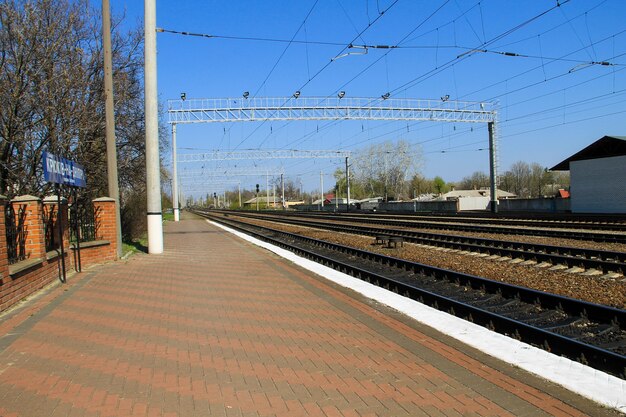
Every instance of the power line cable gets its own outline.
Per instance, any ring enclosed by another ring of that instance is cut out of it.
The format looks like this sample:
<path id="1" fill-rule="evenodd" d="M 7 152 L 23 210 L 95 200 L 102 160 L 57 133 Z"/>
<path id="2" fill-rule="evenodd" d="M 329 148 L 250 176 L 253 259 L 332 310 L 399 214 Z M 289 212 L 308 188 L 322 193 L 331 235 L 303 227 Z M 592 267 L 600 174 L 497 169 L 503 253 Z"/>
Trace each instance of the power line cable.
<path id="1" fill-rule="evenodd" d="M 440 72 L 450 67 L 454 62 L 466 59 L 476 53 L 472 51 L 469 51 L 450 60 L 440 67 L 432 69 L 423 74 L 408 81 L 391 91 L 393 93 L 401 92 L 413 87 Z M 503 32 L 486 42 L 476 47 L 475 50 L 479 50 L 500 40 L 531 23 L 565 4 L 569 3 L 570 0 L 566 0 L 550 8 Z"/>
<path id="2" fill-rule="evenodd" d="M 504 139 L 525 134 L 535 132 L 552 128 L 560 126 L 578 123 L 585 121 L 593 120 L 597 119 L 626 113 L 626 109 L 621 111 L 613 112 L 585 118 L 572 121 L 564 122 L 547 126 L 542 127 L 512 134 L 502 135 L 500 139 Z"/>
<path id="3" fill-rule="evenodd" d="M 269 78 L 274 71 L 289 48 L 300 31 L 315 8 L 319 0 L 316 0 L 301 23 L 298 28 L 293 35 L 291 39 L 287 44 L 278 58 L 267 75 L 264 80 L 256 91 L 253 95 L 254 98 L 266 83 Z"/>
<path id="4" fill-rule="evenodd" d="M 389 50 L 386 52 L 351 79 L 336 89 L 331 95 L 327 96 L 327 98 L 332 96 L 343 89 L 348 85 L 355 79 L 368 70 L 374 65 L 384 58 L 396 47 L 404 42 L 410 36 L 428 21 L 444 7 L 450 0 L 446 0 L 428 16 L 424 19 L 399 41 L 398 41 L 394 47 L 380 47 Z M 335 121 L 327 123 L 326 128 L 339 122 Z M 288 146 L 293 144 L 299 142 L 299 141 L 294 141 L 287 145 Z M 369 47 L 377 48 L 379 46 L 366 46 L 366 48 Z M 350 44 L 349 47 L 354 45 Z"/>
<path id="5" fill-rule="evenodd" d="M 338 56 L 345 52 L 354 41 L 359 38 L 369 29 L 380 19 L 393 7 L 397 4 L 399 0 L 395 0 L 385 9 L 371 22 L 360 32 L 352 40 L 349 44 L 344 46 L 341 50 L 336 56 Z M 316 78 L 327 68 L 334 62 L 334 59 L 330 59 L 326 64 L 322 66 L 319 70 L 302 85 L 297 90 L 298 93 L 305 88 L 310 82 Z M 262 121 L 256 129 L 240 142 L 235 148 L 236 149 L 254 134 L 266 121 Z M 280 105 L 279 110 L 282 109 L 289 99 L 288 99 Z"/>

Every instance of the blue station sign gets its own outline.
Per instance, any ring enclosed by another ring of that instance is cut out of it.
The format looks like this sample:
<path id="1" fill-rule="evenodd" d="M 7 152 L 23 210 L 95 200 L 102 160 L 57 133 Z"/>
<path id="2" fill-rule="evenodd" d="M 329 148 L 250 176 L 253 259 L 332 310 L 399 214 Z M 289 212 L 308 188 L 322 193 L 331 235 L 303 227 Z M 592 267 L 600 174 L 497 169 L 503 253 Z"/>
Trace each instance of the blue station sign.
<path id="1" fill-rule="evenodd" d="M 59 157 L 47 152 L 43 152 L 43 168 L 45 181 L 54 183 L 80 187 L 86 187 L 86 181 L 85 172 L 83 166 L 72 161 Z"/>

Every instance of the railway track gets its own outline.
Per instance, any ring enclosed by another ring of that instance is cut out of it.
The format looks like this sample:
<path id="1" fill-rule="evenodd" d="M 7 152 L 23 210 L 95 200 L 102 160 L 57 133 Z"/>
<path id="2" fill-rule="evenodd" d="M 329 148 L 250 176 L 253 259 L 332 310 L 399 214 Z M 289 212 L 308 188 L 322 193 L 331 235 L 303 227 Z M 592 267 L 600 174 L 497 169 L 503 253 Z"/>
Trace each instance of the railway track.
<path id="1" fill-rule="evenodd" d="M 381 219 L 389 219 L 413 221 L 413 220 L 434 222 L 438 223 L 447 222 L 467 224 L 482 224 L 521 227 L 532 226 L 530 227 L 544 228 L 569 229 L 574 228 L 578 229 L 597 230 L 617 232 L 626 232 L 626 221 L 623 216 L 603 217 L 598 216 L 577 218 L 573 217 L 547 219 L 543 217 L 533 218 L 514 218 L 489 215 L 475 215 L 471 216 L 460 214 L 455 215 L 443 214 L 438 215 L 417 213 L 413 214 L 365 213 L 352 212 L 348 213 L 342 212 L 291 212 L 297 215 L 303 213 L 307 215 L 330 216 L 358 216 Z"/>
<path id="2" fill-rule="evenodd" d="M 581 301 L 452 271 L 442 269 L 297 235 L 251 224 L 230 217 L 218 216 L 208 213 L 196 213 L 287 249 L 305 257 L 441 310 L 525 342 L 580 362 L 626 380 L 626 311 Z"/>
<path id="3" fill-rule="evenodd" d="M 626 233 L 619 230 L 612 230 L 596 231 L 589 229 L 582 229 L 576 225 L 568 222 L 568 229 L 563 224 L 560 228 L 550 227 L 538 227 L 532 223 L 524 223 L 517 225 L 494 225 L 488 220 L 483 223 L 475 223 L 459 222 L 454 219 L 446 219 L 446 221 L 428 220 L 422 220 L 420 216 L 408 216 L 401 217 L 395 216 L 359 215 L 342 213 L 322 214 L 312 214 L 308 212 L 305 214 L 291 213 L 287 216 L 298 217 L 306 216 L 333 219 L 340 219 L 357 223 L 362 223 L 401 227 L 440 230 L 447 230 L 479 233 L 510 234 L 548 237 L 611 243 L 626 243 Z M 264 212 L 270 215 L 286 215 L 282 212 Z"/>
<path id="4" fill-rule="evenodd" d="M 558 265 L 570 268 L 578 268 L 582 271 L 597 271 L 604 274 L 624 275 L 626 271 L 626 253 L 622 252 L 588 249 L 488 239 L 464 236 L 419 232 L 403 229 L 397 229 L 368 226 L 360 226 L 342 223 L 343 219 L 337 219 L 337 224 L 326 221 L 306 220 L 299 216 L 295 218 L 251 213 L 231 212 L 239 216 L 296 225 L 369 236 L 379 236 L 384 235 L 401 237 L 404 241 L 419 244 L 510 258 L 536 262 L 554 266 Z"/>

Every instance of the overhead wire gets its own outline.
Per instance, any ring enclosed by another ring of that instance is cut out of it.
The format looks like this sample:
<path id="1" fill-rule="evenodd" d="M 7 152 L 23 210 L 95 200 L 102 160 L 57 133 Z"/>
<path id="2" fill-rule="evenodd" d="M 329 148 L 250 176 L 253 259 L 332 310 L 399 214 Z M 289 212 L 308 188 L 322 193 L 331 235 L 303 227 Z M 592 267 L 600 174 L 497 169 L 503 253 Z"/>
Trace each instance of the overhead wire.
<path id="1" fill-rule="evenodd" d="M 531 87 L 535 86 L 544 82 L 563 77 L 571 73 L 572 72 L 561 74 L 550 78 L 543 81 L 524 86 L 512 91 L 507 91 L 507 95 L 524 90 Z M 614 39 L 614 37 L 626 32 L 626 30 L 624 30 L 595 42 L 596 43 L 604 42 L 609 39 Z M 599 76 L 575 85 L 576 86 L 593 80 L 602 77 L 606 76 L 608 74 L 604 74 Z M 504 94 L 493 96 L 485 101 L 492 101 L 503 96 Z M 484 87 L 471 93 L 467 94 L 461 97 L 465 97 L 470 94 L 473 94 L 484 89 L 489 88 L 490 87 Z M 618 54 L 613 57 L 608 59 L 613 59 L 621 57 L 626 54 Z M 573 52 L 563 55 L 568 56 L 583 49 L 584 48 L 580 48 Z M 504 82 L 520 75 L 519 74 L 504 81 Z M 503 81 L 492 84 L 493 85 L 501 84 Z M 537 97 L 545 96 L 547 94 L 542 92 L 542 95 Z M 422 122 L 418 122 L 411 125 L 414 126 L 419 123 L 424 123 Z M 559 108 L 567 107 L 567 105 L 563 106 L 559 106 Z M 384 134 L 377 136 L 379 137 L 384 136 Z M 573 86 L 572 86 L 565 89 L 573 88 Z M 392 131 L 393 132 L 400 130 L 398 129 Z M 619 71 L 623 70 L 625 68 L 621 68 Z M 515 104 L 509 105 L 510 106 L 516 105 Z M 533 69 L 539 68 L 538 66 Z M 563 91 L 561 89 L 557 91 Z M 525 73 L 529 71 L 523 72 Z"/>
<path id="2" fill-rule="evenodd" d="M 471 51 L 467 52 L 450 60 L 440 67 L 432 69 L 404 83 L 390 92 L 395 94 L 407 90 L 448 68 L 455 62 L 466 59 L 475 53 Z M 563 2 L 551 7 L 515 26 L 507 30 L 478 46 L 474 49 L 484 48 L 500 40 L 522 28 L 565 4 L 572 0 L 564 0 Z"/>
<path id="3" fill-rule="evenodd" d="M 429 15 L 424 19 L 419 22 L 415 27 L 396 43 L 396 46 L 401 44 L 410 36 L 433 17 L 437 13 L 451 0 L 445 0 L 442 4 Z M 386 52 L 373 62 L 366 67 L 355 76 L 351 79 L 343 84 L 339 87 L 335 89 L 333 93 L 327 96 L 327 98 L 332 96 L 343 89 L 348 85 L 355 79 L 368 70 L 374 65 L 387 56 L 394 48 L 384 48 L 389 50 Z M 325 127 L 328 127 L 336 124 L 339 121 L 334 121 L 327 123 Z M 300 141 L 292 141 L 286 146 L 290 146 Z"/>
<path id="4" fill-rule="evenodd" d="M 369 29 L 393 7 L 397 4 L 399 0 L 395 0 L 385 9 L 371 22 L 360 32 L 351 40 L 349 44 L 344 46 L 341 50 L 336 56 L 342 54 L 355 40 L 359 38 Z M 321 67 L 318 71 L 303 84 L 296 91 L 301 91 L 312 81 L 316 78 L 324 71 L 334 62 L 331 58 L 326 64 Z M 250 138 L 265 122 L 265 120 L 258 125 L 256 129 L 242 140 L 235 148 L 236 149 L 242 144 Z M 279 108 L 281 110 L 288 101 L 287 99 Z"/>
<path id="5" fill-rule="evenodd" d="M 298 34 L 303 27 L 318 3 L 319 0 L 315 0 L 315 1 L 309 10 L 307 14 L 293 35 L 291 39 L 287 44 L 272 67 L 267 75 L 261 84 L 257 89 L 253 95 L 253 97 L 257 97 L 256 96 L 266 83 L 278 65 Z"/>
<path id="6" fill-rule="evenodd" d="M 542 16 L 543 15 L 549 11 L 553 10 L 555 8 L 552 8 L 547 11 L 545 11 L 542 13 L 538 15 L 533 18 L 528 20 L 520 25 L 517 26 L 517 28 L 521 27 L 522 25 L 526 24 L 530 21 L 535 20 L 538 16 Z M 598 7 L 606 1 L 606 0 L 602 2 L 593 7 L 585 12 L 586 13 Z M 502 39 L 502 37 L 500 36 L 489 41 L 490 43 L 495 41 L 497 39 Z M 512 32 L 508 31 L 504 33 L 510 33 Z M 615 35 L 612 36 L 613 40 Z M 580 15 L 578 16 L 584 15 L 584 13 Z M 489 100 L 496 98 L 494 97 Z M 564 4 L 563 2 L 562 4 Z M 566 24 L 565 22 L 564 24 Z M 552 30 L 551 28 L 550 30 Z M 567 54 L 566 56 L 568 56 Z M 414 123 L 413 125 L 415 125 Z M 506 80 L 505 81 L 506 83 Z"/>
<path id="7" fill-rule="evenodd" d="M 465 59 L 473 54 L 475 52 L 469 51 L 469 52 L 456 57 L 441 66 L 429 71 L 426 73 L 390 91 L 393 93 L 404 91 L 414 86 L 419 82 L 421 82 L 444 69 L 449 67 L 452 62 Z M 484 42 L 478 48 L 487 46 L 500 40 L 543 16 L 561 6 L 569 2 L 571 0 L 565 0 L 565 1 L 545 10 L 517 25 L 501 33 L 488 41 Z M 341 86 L 336 91 L 346 87 L 349 83 L 353 81 L 361 75 L 374 64 L 370 64 L 366 69 L 361 71 L 349 81 Z M 382 58 L 381 56 L 375 63 Z M 407 38 L 407 35 L 403 40 Z M 398 42 L 399 45 L 402 42 Z"/>

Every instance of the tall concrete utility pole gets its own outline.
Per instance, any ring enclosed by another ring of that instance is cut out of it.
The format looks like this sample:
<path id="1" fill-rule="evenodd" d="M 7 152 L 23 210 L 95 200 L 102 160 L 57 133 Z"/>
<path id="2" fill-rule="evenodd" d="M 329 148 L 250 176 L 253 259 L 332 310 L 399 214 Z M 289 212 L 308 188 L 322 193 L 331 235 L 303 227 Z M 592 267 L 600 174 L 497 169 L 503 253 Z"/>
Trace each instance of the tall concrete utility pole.
<path id="1" fill-rule="evenodd" d="M 346 212 L 349 212 L 350 202 L 350 187 L 349 168 L 349 156 L 345 158 L 346 169 L 346 173 L 347 191 L 347 203 Z"/>
<path id="2" fill-rule="evenodd" d="M 489 145 L 490 153 L 490 191 L 491 213 L 498 213 L 497 181 L 497 171 L 496 152 L 495 123 L 493 122 L 488 122 Z"/>
<path id="3" fill-rule="evenodd" d="M 177 164 L 177 154 L 176 133 L 177 125 L 172 123 L 172 167 L 173 171 L 172 176 L 173 176 L 172 183 L 172 200 L 174 216 L 174 221 L 178 222 L 180 217 L 179 210 L 178 187 Z"/>
<path id="4" fill-rule="evenodd" d="M 120 212 L 120 205 L 118 176 L 117 155 L 115 129 L 114 105 L 113 88 L 111 35 L 110 10 L 109 0 L 102 0 L 102 20 L 104 63 L 105 105 L 106 137 L 107 161 L 107 176 L 109 197 L 114 199 L 116 204 L 115 216 L 116 220 L 117 248 L 117 257 L 121 258 L 123 254 Z"/>
<path id="5" fill-rule="evenodd" d="M 147 213 L 148 239 L 148 254 L 163 254 L 163 235 L 160 178 L 160 170 L 158 128 L 158 102 L 157 79 L 156 36 L 156 0 L 144 0 L 144 34 L 145 38 L 144 47 L 145 60 L 144 64 L 145 92 L 146 162 Z"/>
<path id="6" fill-rule="evenodd" d="M 269 172 L 266 172 L 266 209 L 269 209 L 270 196 L 269 185 Z M 275 209 L 275 206 L 274 207 Z"/>
<path id="7" fill-rule="evenodd" d="M 281 173 L 281 204 L 283 211 L 285 208 L 285 201 L 284 182 L 284 174 Z"/>
<path id="8" fill-rule="evenodd" d="M 324 195 L 323 176 L 323 171 L 321 171 L 320 174 L 320 183 L 321 201 L 321 206 L 323 209 L 324 205 Z"/>

